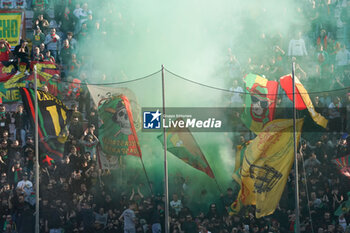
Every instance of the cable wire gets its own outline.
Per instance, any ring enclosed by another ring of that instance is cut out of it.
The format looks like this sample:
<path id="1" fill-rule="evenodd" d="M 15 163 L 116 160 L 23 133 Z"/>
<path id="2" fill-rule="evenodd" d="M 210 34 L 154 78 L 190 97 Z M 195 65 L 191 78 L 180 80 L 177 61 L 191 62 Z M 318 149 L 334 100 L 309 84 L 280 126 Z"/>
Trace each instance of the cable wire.
<path id="1" fill-rule="evenodd" d="M 232 91 L 230 89 L 226 89 L 218 87 L 213 86 L 195 81 L 192 80 L 179 75 L 165 68 L 165 72 L 166 71 L 174 76 L 178 78 L 194 84 L 213 89 L 217 90 L 231 93 L 244 94 L 251 94 L 246 92 Z M 316 94 L 334 92 L 339 92 L 343 91 L 350 90 L 350 87 L 346 87 L 342 88 L 333 90 L 325 91 L 319 91 L 315 92 L 301 93 L 299 94 Z M 282 95 L 291 94 L 293 93 L 279 93 L 277 94 L 268 94 L 269 96 L 278 95 Z"/>
<path id="2" fill-rule="evenodd" d="M 159 70 L 151 74 L 138 78 L 126 81 L 117 82 L 111 83 L 86 83 L 82 82 L 79 84 L 84 85 L 94 85 L 98 86 L 103 85 L 101 86 L 106 85 L 115 85 L 128 83 L 140 81 L 151 77 L 161 72 L 161 70 Z M 70 83 L 74 83 L 74 81 L 71 81 L 65 80 L 60 82 Z"/>

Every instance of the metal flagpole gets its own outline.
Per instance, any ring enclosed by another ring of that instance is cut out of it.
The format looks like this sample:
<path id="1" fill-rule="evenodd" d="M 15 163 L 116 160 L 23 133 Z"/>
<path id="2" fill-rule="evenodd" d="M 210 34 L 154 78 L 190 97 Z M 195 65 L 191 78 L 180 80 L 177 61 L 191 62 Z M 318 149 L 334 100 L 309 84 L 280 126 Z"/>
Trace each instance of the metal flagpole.
<path id="1" fill-rule="evenodd" d="M 37 68 L 35 64 L 34 69 L 34 79 L 35 103 L 35 160 L 36 158 L 35 167 L 35 181 L 36 197 L 35 216 L 35 233 L 39 233 L 40 232 L 39 219 L 39 150 L 38 131 L 38 103 L 37 84 Z"/>
<path id="2" fill-rule="evenodd" d="M 168 184 L 168 175 L 167 156 L 167 147 L 166 132 L 165 127 L 163 127 L 163 131 L 164 159 L 164 185 L 165 205 L 165 233 L 169 233 L 169 203 Z M 162 76 L 162 108 L 163 106 L 162 113 L 162 120 L 164 123 L 165 119 L 165 89 L 164 70 L 164 65 L 161 66 Z"/>
<path id="3" fill-rule="evenodd" d="M 298 174 L 298 168 L 297 149 L 297 144 L 296 125 L 296 110 L 295 91 L 295 62 L 293 62 L 292 65 L 292 70 L 293 90 L 293 128 L 294 148 L 294 156 L 295 160 L 294 164 L 295 170 L 295 232 L 298 233 L 300 232 L 300 221 L 299 212 L 300 214 L 299 205 L 299 193 Z"/>

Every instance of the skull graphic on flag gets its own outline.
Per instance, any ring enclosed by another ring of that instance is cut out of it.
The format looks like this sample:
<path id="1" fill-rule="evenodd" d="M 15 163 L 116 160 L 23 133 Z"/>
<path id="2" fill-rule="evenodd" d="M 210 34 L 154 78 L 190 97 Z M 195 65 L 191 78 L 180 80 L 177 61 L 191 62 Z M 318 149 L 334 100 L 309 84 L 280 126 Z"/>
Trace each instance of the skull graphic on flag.
<path id="1" fill-rule="evenodd" d="M 244 78 L 246 95 L 245 100 L 245 108 L 243 113 L 241 117 L 242 122 L 251 130 L 255 133 L 259 133 L 262 129 L 264 125 L 274 119 L 274 115 L 276 104 L 277 95 L 278 87 L 278 82 L 274 81 L 269 81 L 265 78 L 254 74 L 249 74 Z"/>
<path id="2" fill-rule="evenodd" d="M 133 119 L 131 107 L 129 101 L 126 96 L 120 95 L 118 96 L 111 96 L 100 101 L 98 109 L 99 116 L 103 123 L 99 129 L 99 138 L 102 149 L 103 152 L 108 155 L 120 156 L 121 155 L 132 155 L 141 157 L 141 153 L 135 129 Z"/>

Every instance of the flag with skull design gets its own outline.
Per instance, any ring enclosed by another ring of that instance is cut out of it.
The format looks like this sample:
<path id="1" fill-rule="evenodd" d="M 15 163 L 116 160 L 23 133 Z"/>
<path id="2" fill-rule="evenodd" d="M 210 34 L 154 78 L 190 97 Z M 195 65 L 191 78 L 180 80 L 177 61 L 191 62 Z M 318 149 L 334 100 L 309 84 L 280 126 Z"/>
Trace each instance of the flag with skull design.
<path id="1" fill-rule="evenodd" d="M 111 96 L 107 98 L 101 100 L 98 107 L 98 112 L 101 119 L 103 123 L 99 129 L 99 138 L 102 149 L 104 153 L 111 156 L 115 156 L 130 155 L 140 157 L 142 156 L 141 151 L 136 132 L 134 124 L 133 117 L 130 104 L 128 98 L 122 94 L 117 96 Z"/>
<path id="2" fill-rule="evenodd" d="M 262 130 L 264 125 L 273 120 L 275 111 L 277 95 L 278 91 L 278 81 L 270 81 L 258 75 L 253 74 L 249 74 L 244 77 L 246 97 L 245 95 L 245 106 L 244 111 L 241 117 L 242 122 L 252 131 L 257 134 Z"/>

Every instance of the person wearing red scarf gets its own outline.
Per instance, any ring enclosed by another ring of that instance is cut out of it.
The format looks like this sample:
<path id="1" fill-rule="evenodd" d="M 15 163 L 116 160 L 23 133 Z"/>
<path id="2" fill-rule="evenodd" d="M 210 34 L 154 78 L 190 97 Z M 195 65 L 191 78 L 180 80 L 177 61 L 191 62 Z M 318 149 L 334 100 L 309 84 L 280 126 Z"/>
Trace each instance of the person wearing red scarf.
<path id="1" fill-rule="evenodd" d="M 323 45 L 323 49 L 326 50 L 327 50 L 327 34 L 325 29 L 322 29 L 320 33 L 320 35 L 317 40 L 317 45 L 319 46 L 321 44 Z"/>
<path id="2" fill-rule="evenodd" d="M 0 62 L 7 61 L 9 60 L 9 55 L 11 51 L 11 47 L 9 43 L 6 41 L 2 39 L 0 41 Z"/>

